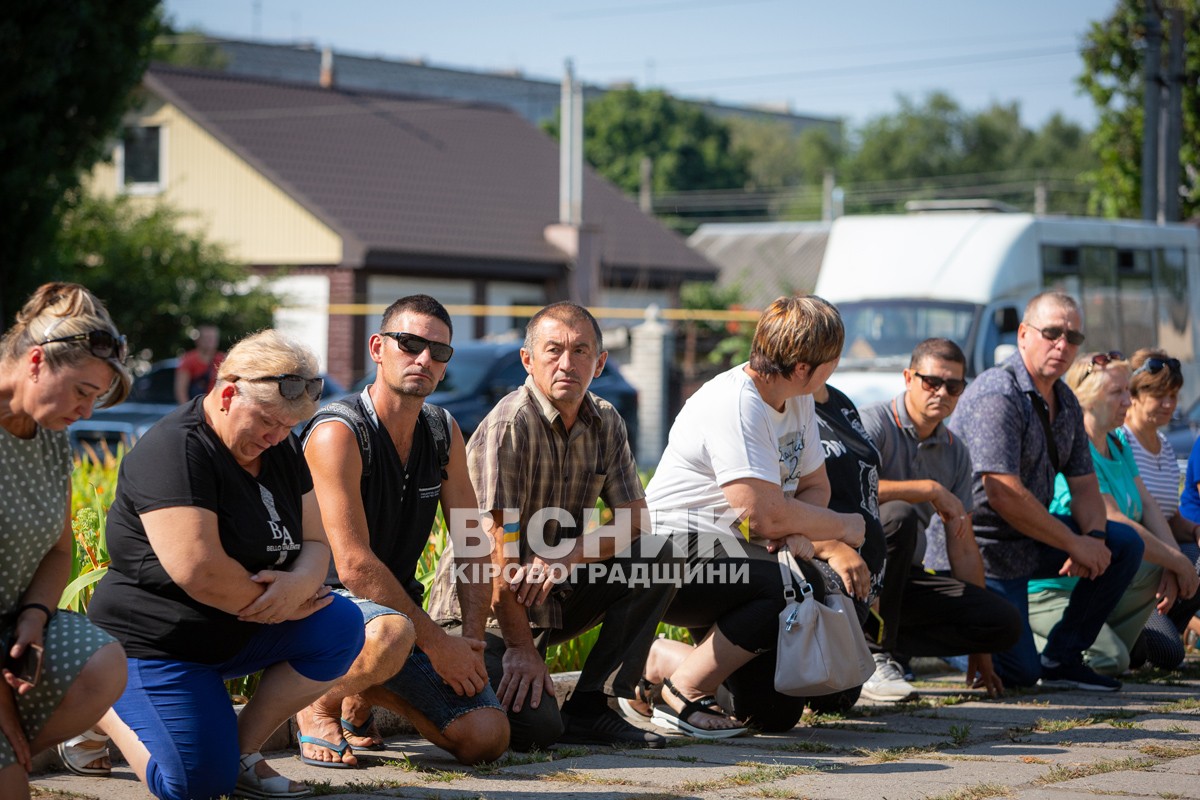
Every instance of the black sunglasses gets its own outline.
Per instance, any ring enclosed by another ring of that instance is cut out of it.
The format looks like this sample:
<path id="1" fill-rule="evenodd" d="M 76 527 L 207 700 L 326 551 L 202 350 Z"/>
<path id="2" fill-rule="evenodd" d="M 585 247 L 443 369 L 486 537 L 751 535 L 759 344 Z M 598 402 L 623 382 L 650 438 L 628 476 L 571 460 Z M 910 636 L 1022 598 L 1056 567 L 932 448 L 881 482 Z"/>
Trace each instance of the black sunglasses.
<path id="1" fill-rule="evenodd" d="M 1163 359 L 1155 357 L 1150 357 L 1139 367 L 1133 373 L 1133 375 L 1148 372 L 1153 375 L 1157 374 L 1165 367 L 1175 374 L 1181 374 L 1181 363 L 1179 359 L 1175 358 L 1171 358 Z"/>
<path id="2" fill-rule="evenodd" d="M 1036 330 L 1047 340 L 1054 342 L 1064 337 L 1069 345 L 1077 346 L 1082 344 L 1085 340 L 1085 336 L 1082 332 L 1074 330 L 1070 330 L 1055 326 L 1044 328 L 1037 328 L 1031 325 Z"/>
<path id="3" fill-rule="evenodd" d="M 433 341 L 417 335 L 405 332 L 380 332 L 380 335 L 394 338 L 399 348 L 413 355 L 419 355 L 428 347 L 432 360 L 441 363 L 446 363 L 451 359 L 453 352 L 453 347 L 448 344 Z"/>
<path id="4" fill-rule="evenodd" d="M 103 359 L 115 358 L 122 362 L 126 359 L 128 352 L 126 336 L 114 334 L 110 331 L 99 329 L 82 333 L 61 337 L 45 339 L 40 344 L 79 342 L 83 342 L 93 356 Z"/>
<path id="5" fill-rule="evenodd" d="M 1088 364 L 1085 374 L 1085 378 L 1093 373 L 1096 367 L 1103 369 L 1107 367 L 1113 361 L 1124 360 L 1123 353 L 1114 350 L 1106 353 L 1098 353 L 1091 358 Z"/>
<path id="6" fill-rule="evenodd" d="M 956 397 L 962 394 L 966 387 L 968 382 L 964 379 L 946 379 L 939 377 L 920 374 L 914 371 L 912 374 L 920 379 L 925 390 L 935 393 L 944 386 L 948 395 Z"/>
<path id="7" fill-rule="evenodd" d="M 322 377 L 308 378 L 293 374 L 282 374 L 278 375 L 249 378 L 244 379 L 251 382 L 273 382 L 277 384 L 280 395 L 285 399 L 291 401 L 298 400 L 305 391 L 313 401 L 319 400 L 323 391 L 324 381 Z"/>

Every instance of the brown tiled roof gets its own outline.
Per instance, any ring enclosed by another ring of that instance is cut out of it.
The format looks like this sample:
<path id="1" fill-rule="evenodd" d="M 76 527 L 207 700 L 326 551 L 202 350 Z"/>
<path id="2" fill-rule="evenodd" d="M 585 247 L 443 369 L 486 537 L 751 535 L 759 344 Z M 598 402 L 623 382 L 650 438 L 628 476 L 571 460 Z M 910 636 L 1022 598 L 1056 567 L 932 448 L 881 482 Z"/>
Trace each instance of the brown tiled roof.
<path id="1" fill-rule="evenodd" d="M 558 144 L 515 113 L 499 106 L 269 81 L 157 66 L 146 72 L 145 87 L 177 107 L 343 237 L 346 265 L 476 271 L 489 265 L 504 276 L 559 274 L 566 257 L 544 240 L 544 228 L 558 219 Z M 676 277 L 711 280 L 717 269 L 600 177 L 585 168 L 584 215 L 586 224 L 600 226 L 603 232 L 603 268 L 606 275 L 657 283 Z"/>

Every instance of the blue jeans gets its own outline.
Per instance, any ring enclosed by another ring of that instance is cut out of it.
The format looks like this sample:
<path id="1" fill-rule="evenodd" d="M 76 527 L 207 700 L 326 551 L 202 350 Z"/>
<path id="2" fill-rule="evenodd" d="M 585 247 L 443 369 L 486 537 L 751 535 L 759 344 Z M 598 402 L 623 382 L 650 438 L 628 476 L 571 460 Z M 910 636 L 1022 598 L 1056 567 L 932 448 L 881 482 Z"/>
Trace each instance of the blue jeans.
<path id="1" fill-rule="evenodd" d="M 297 673 L 313 681 L 332 681 L 346 673 L 363 646 L 364 634 L 360 615 L 353 603 L 335 596 L 331 604 L 306 618 L 273 625 L 265 625 L 237 655 L 222 664 L 204 664 L 171 660 L 128 658 L 128 687 L 113 708 L 117 714 L 137 735 L 151 755 L 146 768 L 146 786 L 159 800 L 200 800 L 233 794 L 239 767 L 237 719 L 223 681 L 253 673 L 278 663 L 287 662 Z"/>
<path id="2" fill-rule="evenodd" d="M 490 684 L 473 696 L 459 695 L 438 675 L 428 657 L 419 647 L 414 646 L 400 672 L 383 683 L 382 687 L 402 698 L 443 732 L 453 722 L 460 717 L 481 708 L 502 708 Z M 352 601 L 361 613 L 363 625 L 378 617 L 388 615 L 406 616 L 400 612 L 367 599 L 358 597 L 347 590 L 339 589 L 333 592 Z"/>
<path id="3" fill-rule="evenodd" d="M 1092 645 L 1108 617 L 1132 580 L 1141 563 L 1144 546 L 1136 532 L 1125 524 L 1107 522 L 1105 542 L 1113 556 L 1108 569 L 1098 578 L 1080 580 L 1073 591 L 1061 621 L 1050 631 L 1044 653 L 1046 659 L 1065 664 L 1081 663 L 1084 651 Z M 1008 579 L 986 578 L 986 585 L 1018 609 L 1022 622 L 1021 636 L 1013 649 L 993 654 L 995 670 L 1006 686 L 1025 687 L 1034 685 L 1041 676 L 1042 667 L 1028 619 L 1028 582 L 1030 578 L 1055 577 L 1068 557 L 1068 553 L 1046 545 L 1039 545 L 1039 561 L 1033 574 L 1027 577 Z M 1079 528 L 1071 516 L 1054 515 L 1078 534 Z"/>

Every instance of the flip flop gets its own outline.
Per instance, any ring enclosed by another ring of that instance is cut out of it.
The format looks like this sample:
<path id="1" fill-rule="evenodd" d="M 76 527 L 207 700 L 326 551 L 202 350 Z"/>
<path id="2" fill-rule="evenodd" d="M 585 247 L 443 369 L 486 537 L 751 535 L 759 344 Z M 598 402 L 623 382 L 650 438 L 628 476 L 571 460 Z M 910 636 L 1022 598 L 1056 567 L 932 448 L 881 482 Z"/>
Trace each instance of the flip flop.
<path id="1" fill-rule="evenodd" d="M 749 728 L 739 727 L 723 729 L 704 729 L 690 723 L 686 720 L 697 712 L 728 719 L 727 715 L 713 709 L 718 705 L 715 697 L 710 695 L 694 700 L 688 700 L 674 687 L 669 678 L 662 683 L 678 697 L 685 701 L 683 709 L 677 712 L 665 703 L 654 707 L 651 721 L 657 727 L 698 738 L 707 739 L 720 739 L 731 738 L 745 734 Z"/>
<path id="2" fill-rule="evenodd" d="M 302 734 L 298 736 L 298 743 L 303 744 L 312 744 L 329 750 L 338 754 L 339 758 L 343 756 L 350 747 L 349 743 L 342 739 L 340 746 L 323 739 Z M 339 769 L 345 769 L 353 767 L 340 760 L 336 761 L 323 761 L 304 755 L 302 748 L 299 757 L 303 763 L 319 767 Z"/>
<path id="3" fill-rule="evenodd" d="M 375 725 L 374 713 L 372 711 L 363 722 L 357 725 L 344 718 L 339 719 L 344 733 L 362 738 L 372 738 L 376 736 L 381 736 Z M 358 745 L 352 746 L 357 750 L 381 751 L 386 749 L 384 743 L 380 742 L 367 745 Z"/>

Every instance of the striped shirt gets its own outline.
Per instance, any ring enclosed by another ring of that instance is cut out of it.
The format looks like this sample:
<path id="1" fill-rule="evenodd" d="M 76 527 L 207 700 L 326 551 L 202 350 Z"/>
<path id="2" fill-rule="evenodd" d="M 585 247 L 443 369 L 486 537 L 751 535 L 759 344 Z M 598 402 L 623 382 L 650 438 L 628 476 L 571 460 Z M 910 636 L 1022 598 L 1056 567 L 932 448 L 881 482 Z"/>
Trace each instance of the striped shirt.
<path id="1" fill-rule="evenodd" d="M 1178 509 L 1181 476 L 1173 447 L 1161 432 L 1155 431 L 1160 445 L 1157 455 L 1145 449 L 1131 430 L 1126 426 L 1121 429 L 1124 440 L 1129 443 L 1144 484 L 1167 520 L 1174 516 Z"/>

